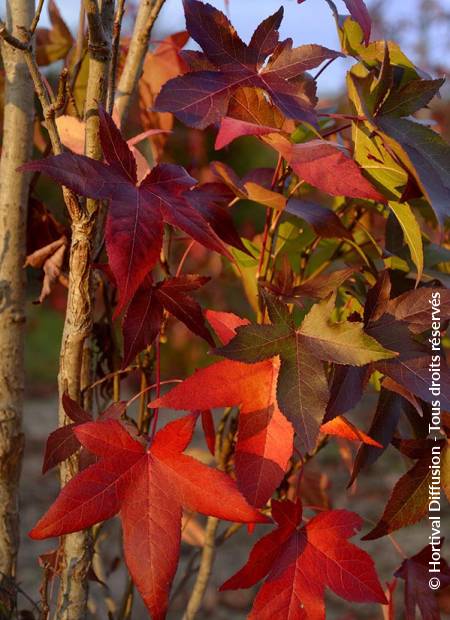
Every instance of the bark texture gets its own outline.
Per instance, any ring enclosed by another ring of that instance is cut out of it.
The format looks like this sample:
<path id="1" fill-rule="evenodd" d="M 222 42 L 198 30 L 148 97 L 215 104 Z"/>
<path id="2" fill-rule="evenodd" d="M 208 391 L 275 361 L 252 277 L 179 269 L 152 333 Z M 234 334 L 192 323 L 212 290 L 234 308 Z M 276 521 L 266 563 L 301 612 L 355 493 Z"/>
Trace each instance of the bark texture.
<path id="1" fill-rule="evenodd" d="M 93 299 L 91 281 L 92 252 L 98 208 L 98 201 L 88 200 L 80 215 L 72 220 L 72 240 L 69 263 L 69 283 L 68 302 L 62 341 L 58 382 L 60 400 L 65 391 L 75 400 L 80 401 L 84 380 L 86 361 L 83 357 L 91 350 L 88 345 L 92 330 Z M 100 9 L 96 0 L 85 0 L 84 4 L 88 23 L 89 41 L 89 72 L 85 110 L 86 132 L 85 149 L 86 155 L 99 160 L 102 154 L 98 136 L 98 104 L 105 104 L 110 56 L 112 26 L 114 11 L 114 0 L 104 0 Z M 62 569 L 56 616 L 57 620 L 83 620 L 86 616 L 88 593 L 88 573 L 91 561 L 91 543 L 89 530 L 66 535 L 62 543 Z M 60 470 L 61 486 L 65 485 L 78 471 L 78 460 L 76 456 L 62 463 Z M 59 426 L 70 423 L 60 403 L 59 414 Z"/>
<path id="2" fill-rule="evenodd" d="M 151 33 L 154 24 L 165 1 L 166 0 L 141 0 L 139 6 L 133 33 L 125 63 L 118 85 L 115 105 L 121 124 L 125 124 L 132 99 L 131 99 L 141 75 L 145 56 L 147 52 Z"/>
<path id="3" fill-rule="evenodd" d="M 2 148 L 0 166 L 0 572 L 0 583 L 5 576 L 14 579 L 19 541 L 18 488 L 24 440 L 21 427 L 24 381 L 24 366 L 23 362 L 25 319 L 25 273 L 23 267 L 25 260 L 26 222 L 29 184 L 29 175 L 18 172 L 16 168 L 31 158 L 34 113 L 33 86 L 22 52 L 2 40 L 0 44 L 5 74 L 5 98 Z M 6 2 L 8 31 L 20 39 L 22 35 L 19 26 L 29 28 L 34 15 L 34 0 L 10 0 Z"/>

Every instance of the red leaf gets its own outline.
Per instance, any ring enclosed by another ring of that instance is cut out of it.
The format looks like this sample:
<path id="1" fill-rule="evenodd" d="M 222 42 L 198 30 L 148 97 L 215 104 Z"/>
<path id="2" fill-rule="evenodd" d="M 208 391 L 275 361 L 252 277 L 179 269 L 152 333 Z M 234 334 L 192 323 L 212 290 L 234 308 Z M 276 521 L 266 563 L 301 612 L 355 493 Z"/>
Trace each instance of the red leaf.
<path id="1" fill-rule="evenodd" d="M 242 364 L 231 362 L 222 362 L 225 366 L 214 365 L 197 373 L 179 386 L 179 395 L 173 394 L 174 390 L 166 396 L 171 399 L 171 393 L 180 407 L 186 402 L 186 409 L 194 406 L 188 403 L 190 388 L 195 394 L 197 381 L 200 389 L 202 380 L 210 390 L 206 396 L 192 396 L 195 402 L 199 399 L 212 398 L 214 404 L 207 406 L 212 408 L 229 404 L 241 405 L 235 461 L 238 486 L 247 499 L 256 506 L 263 505 L 271 495 L 283 477 L 292 451 L 293 434 L 291 425 L 287 422 L 278 410 L 273 392 L 276 381 L 277 372 L 271 362 L 250 367 L 255 371 L 253 377 L 246 375 Z M 248 320 L 229 313 L 208 310 L 206 315 L 222 344 L 226 344 L 235 336 L 237 327 L 250 324 Z M 222 379 L 220 374 L 223 369 L 229 373 L 228 379 Z M 228 381 L 234 386 L 231 393 L 227 387 Z M 266 390 L 257 389 L 259 380 Z M 256 409 L 261 402 L 261 410 L 254 410 L 252 403 Z"/>
<path id="2" fill-rule="evenodd" d="M 235 460 L 236 472 L 239 489 L 252 504 L 262 507 L 283 479 L 292 452 L 293 432 L 292 426 L 279 411 L 275 397 L 278 369 L 271 360 L 250 365 L 233 361 L 225 360 L 198 371 L 178 385 L 162 397 L 150 403 L 151 408 L 166 407 L 181 410 L 203 410 L 226 406 L 240 405 L 240 410 Z"/>
<path id="3" fill-rule="evenodd" d="M 169 424 L 157 433 L 153 442 L 148 448 L 131 437 L 119 422 L 112 420 L 87 423 L 78 427 L 76 433 L 80 443 L 99 457 L 98 462 L 79 474 L 66 485 L 53 505 L 29 534 L 36 539 L 58 536 L 83 529 L 113 516 L 120 511 L 123 528 L 126 561 L 131 574 L 153 618 L 159 620 L 165 617 L 170 586 L 175 573 L 179 554 L 182 506 L 194 511 L 238 522 L 268 522 L 265 518 L 245 501 L 230 478 L 223 473 L 212 469 L 182 453 L 192 438 L 196 416 L 190 415 Z M 205 493 L 205 488 L 214 489 L 213 493 Z M 152 570 L 156 563 L 159 570 Z"/>
<path id="4" fill-rule="evenodd" d="M 345 3 L 353 19 L 359 23 L 364 34 L 364 41 L 367 46 L 370 40 L 371 28 L 371 20 L 370 15 L 366 6 L 363 0 L 344 0 Z"/>
<path id="5" fill-rule="evenodd" d="M 136 167 L 132 153 L 109 115 L 100 109 L 100 137 L 107 164 L 79 155 L 67 153 L 26 164 L 22 169 L 40 171 L 78 194 L 92 198 L 110 200 L 105 237 L 109 262 L 118 286 L 119 298 L 116 316 L 131 299 L 139 286 L 159 258 L 163 232 L 163 221 L 175 226 L 206 247 L 230 257 L 223 243 L 197 209 L 193 208 L 184 195 L 196 182 L 182 167 L 171 164 L 157 165 L 137 186 Z"/>
<path id="6" fill-rule="evenodd" d="M 239 317 L 231 313 L 210 310 L 206 310 L 206 317 L 223 345 L 227 344 L 236 334 L 236 329 L 241 326 L 247 325 L 250 323 L 247 319 Z"/>
<path id="7" fill-rule="evenodd" d="M 375 602 L 386 604 L 386 598 L 376 575 L 373 562 L 368 554 L 346 540 L 361 528 L 362 520 L 358 515 L 344 510 L 327 511 L 316 516 L 300 529 L 301 519 L 300 503 L 272 501 L 273 516 L 279 527 L 256 543 L 245 566 L 222 586 L 221 590 L 250 587 L 268 575 L 255 600 L 248 620 L 269 620 L 288 617 L 293 620 L 325 620 L 324 594 L 326 586 L 346 600 L 354 602 Z"/>
<path id="8" fill-rule="evenodd" d="M 226 16 L 210 5 L 194 0 L 184 0 L 187 29 L 193 38 L 204 50 L 204 55 L 192 55 L 184 56 L 195 71 L 168 81 L 162 89 L 155 103 L 155 110 L 173 112 L 182 122 L 200 129 L 220 120 L 227 114 L 231 98 L 238 88 L 252 87 L 264 90 L 270 97 L 273 103 L 286 117 L 315 123 L 314 101 L 293 81 L 310 69 L 317 66 L 327 59 L 343 55 L 338 52 L 317 46 L 304 46 L 292 49 L 292 41 L 288 40 L 278 46 L 278 28 L 284 15 L 282 8 L 259 25 L 248 46 L 241 40 Z M 271 54 L 271 60 L 265 64 L 266 57 Z"/>
<path id="9" fill-rule="evenodd" d="M 276 128 L 268 126 L 260 125 L 237 119 L 231 117 L 225 116 L 221 122 L 220 128 L 215 141 L 215 149 L 219 150 L 227 146 L 237 138 L 244 136 L 261 136 L 273 133 L 278 131 Z"/>
<path id="10" fill-rule="evenodd" d="M 381 448 L 382 446 L 380 443 L 370 437 L 359 429 L 343 416 L 338 416 L 321 426 L 321 432 L 326 434 L 338 436 L 353 441 L 359 441 L 365 444 L 375 446 Z"/>
<path id="11" fill-rule="evenodd" d="M 381 195 L 362 174 L 361 170 L 355 161 L 346 155 L 340 146 L 323 140 L 314 140 L 304 143 L 294 144 L 280 134 L 272 134 L 263 139 L 283 156 L 299 177 L 315 187 L 331 195 L 370 199 L 386 203 L 386 198 Z"/>
<path id="12" fill-rule="evenodd" d="M 215 453 L 215 436 L 216 436 L 213 416 L 211 410 L 205 410 L 201 412 L 201 421 L 203 430 L 208 448 L 213 456 Z"/>

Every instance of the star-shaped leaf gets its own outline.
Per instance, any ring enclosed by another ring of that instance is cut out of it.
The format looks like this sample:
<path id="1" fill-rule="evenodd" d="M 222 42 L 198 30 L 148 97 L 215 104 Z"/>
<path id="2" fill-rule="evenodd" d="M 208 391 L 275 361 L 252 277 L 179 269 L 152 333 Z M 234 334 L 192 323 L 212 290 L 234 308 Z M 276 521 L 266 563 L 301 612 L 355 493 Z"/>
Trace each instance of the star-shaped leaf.
<path id="1" fill-rule="evenodd" d="M 305 45 L 293 49 L 291 39 L 279 43 L 278 29 L 283 18 L 283 7 L 262 22 L 255 31 L 249 44 L 243 42 L 225 15 L 210 5 L 196 0 L 184 0 L 187 31 L 205 52 L 203 56 L 198 54 L 185 56 L 194 71 L 168 81 L 164 86 L 155 103 L 155 110 L 174 113 L 181 121 L 193 127 L 204 128 L 226 116 L 232 95 L 239 88 L 252 87 L 264 90 L 276 106 L 286 117 L 315 123 L 315 116 L 311 100 L 295 82 L 303 74 L 328 59 L 335 58 L 343 54 L 317 45 Z"/>
<path id="2" fill-rule="evenodd" d="M 239 489 L 252 504 L 258 506 L 264 505 L 271 496 L 284 477 L 293 447 L 293 430 L 291 425 L 280 412 L 275 397 L 278 373 L 278 362 L 270 360 L 250 365 L 226 359 L 199 370 L 169 392 L 149 405 L 151 407 L 165 407 L 184 410 L 204 410 L 233 405 L 240 406 L 235 462 L 236 473 Z M 234 337 L 237 326 L 247 324 L 246 320 L 227 313 L 216 313 L 208 311 L 208 319 L 223 343 Z"/>
<path id="3" fill-rule="evenodd" d="M 72 479 L 63 489 L 55 502 L 30 533 L 32 538 L 40 539 L 62 535 L 87 528 L 120 513 L 123 528 L 125 557 L 130 573 L 154 620 L 164 620 L 170 587 L 177 567 L 180 544 L 182 507 L 227 520 L 250 523 L 267 522 L 266 518 L 247 503 L 229 476 L 206 466 L 182 453 L 191 440 L 197 415 L 190 415 L 167 425 L 157 433 L 152 443 L 148 446 L 133 438 L 117 420 L 90 422 L 77 427 L 74 432 L 81 444 L 98 457 L 98 461 Z"/>
<path id="4" fill-rule="evenodd" d="M 177 227 L 208 248 L 230 256 L 222 242 L 203 216 L 186 198 L 185 194 L 196 182 L 181 166 L 170 164 L 161 164 L 153 168 L 141 182 L 137 181 L 136 162 L 130 149 L 109 115 L 100 109 L 100 137 L 106 163 L 68 152 L 26 164 L 22 169 L 40 171 L 78 194 L 96 199 L 110 199 L 110 205 L 106 225 L 106 245 L 110 266 L 115 277 L 119 292 L 119 301 L 116 314 L 120 312 L 131 299 L 139 286 L 159 258 L 162 242 L 164 222 Z"/>
<path id="5" fill-rule="evenodd" d="M 332 298 L 315 305 L 305 318 L 300 328 L 296 329 L 285 304 L 277 300 L 273 296 L 265 295 L 272 325 L 251 325 L 238 328 L 236 337 L 226 346 L 218 349 L 218 353 L 230 359 L 250 363 L 258 362 L 280 355 L 280 368 L 277 386 L 277 399 L 280 409 L 291 422 L 298 435 L 302 450 L 307 452 L 313 449 L 325 414 L 329 397 L 328 386 L 322 360 L 339 364 L 361 366 L 371 361 L 393 357 L 395 353 L 385 349 L 375 340 L 363 332 L 361 325 L 348 322 L 333 324 L 329 320 L 334 304 Z"/>
<path id="6" fill-rule="evenodd" d="M 167 279 L 161 282 L 154 284 L 150 276 L 147 276 L 135 294 L 123 319 L 122 328 L 124 339 L 124 355 L 123 366 L 125 367 L 147 346 L 152 344 L 160 329 L 163 316 L 165 310 L 182 322 L 194 333 L 205 339 L 209 344 L 214 345 L 214 341 L 206 326 L 201 306 L 188 294 L 207 283 L 209 278 L 191 275 L 186 275 Z"/>
<path id="7" fill-rule="evenodd" d="M 294 620 L 325 620 L 324 592 L 327 587 L 339 596 L 351 602 L 377 602 L 383 604 L 387 602 L 370 556 L 347 540 L 361 528 L 362 519 L 354 513 L 344 510 L 335 510 L 323 512 L 310 520 L 302 528 L 302 511 L 300 503 L 272 501 L 272 514 L 278 525 L 277 529 L 260 539 L 253 548 L 246 565 L 221 586 L 221 590 L 247 588 L 266 578 L 254 601 L 248 620 L 271 620 L 275 618 L 288 618 Z"/>

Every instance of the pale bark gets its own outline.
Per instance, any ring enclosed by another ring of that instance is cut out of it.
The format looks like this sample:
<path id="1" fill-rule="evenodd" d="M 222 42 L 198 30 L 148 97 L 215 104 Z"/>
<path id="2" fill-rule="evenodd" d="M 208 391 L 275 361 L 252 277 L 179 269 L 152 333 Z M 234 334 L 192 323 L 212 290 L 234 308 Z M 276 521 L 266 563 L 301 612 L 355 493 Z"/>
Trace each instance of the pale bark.
<path id="1" fill-rule="evenodd" d="M 147 53 L 151 32 L 154 24 L 165 1 L 166 0 L 141 0 L 139 6 L 134 29 L 124 67 L 119 81 L 115 99 L 116 101 L 115 105 L 121 125 L 125 123 L 131 103 L 133 94 L 135 90 L 142 71 L 145 55 Z"/>
<path id="2" fill-rule="evenodd" d="M 10 46 L 5 40 L 0 43 L 5 75 L 5 96 L 3 135 L 0 168 L 0 572 L 0 583 L 2 576 L 15 578 L 16 564 L 19 540 L 18 488 L 24 440 L 21 427 L 24 381 L 24 364 L 23 359 L 25 320 L 25 273 L 23 268 L 25 257 L 26 220 L 29 184 L 29 175 L 17 171 L 17 167 L 31 158 L 33 127 L 33 85 L 21 51 Z M 22 34 L 18 26 L 29 28 L 34 15 L 34 0 L 11 0 L 7 3 L 7 25 L 9 33 L 20 39 Z"/>
<path id="3" fill-rule="evenodd" d="M 92 332 L 92 295 L 91 278 L 92 248 L 95 231 L 98 201 L 87 200 L 81 216 L 72 221 L 72 241 L 70 254 L 68 303 L 62 340 L 58 381 L 60 399 L 65 391 L 75 400 L 80 401 L 85 364 L 84 354 L 91 349 L 87 345 Z M 85 152 L 90 157 L 100 159 L 102 154 L 98 136 L 98 105 L 105 103 L 106 96 L 114 5 L 114 0 L 104 0 L 100 13 L 96 0 L 85 0 L 84 5 L 88 23 L 89 39 L 89 72 L 85 110 L 86 131 Z M 88 575 L 91 559 L 91 543 L 89 530 L 66 535 L 63 540 L 62 569 L 56 616 L 57 620 L 80 620 L 86 617 L 88 590 Z M 78 471 L 77 456 L 64 462 L 60 468 L 61 486 L 65 485 Z M 69 423 L 61 404 L 59 411 L 59 426 Z"/>

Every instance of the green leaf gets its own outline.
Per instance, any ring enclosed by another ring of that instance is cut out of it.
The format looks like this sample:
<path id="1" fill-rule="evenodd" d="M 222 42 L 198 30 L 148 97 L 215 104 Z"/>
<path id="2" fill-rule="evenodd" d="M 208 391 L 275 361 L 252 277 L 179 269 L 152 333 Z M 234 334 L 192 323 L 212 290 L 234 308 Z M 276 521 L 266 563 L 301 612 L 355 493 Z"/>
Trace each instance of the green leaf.
<path id="1" fill-rule="evenodd" d="M 427 105 L 438 92 L 445 80 L 443 79 L 435 80 L 413 80 L 407 83 L 403 87 L 391 92 L 380 108 L 378 113 L 381 115 L 388 115 L 400 117 L 403 116 L 408 116 Z"/>
<path id="2" fill-rule="evenodd" d="M 279 354 L 291 339 L 293 334 L 292 328 L 283 323 L 278 325 L 250 325 L 237 328 L 235 337 L 225 346 L 216 350 L 216 352 L 232 360 L 250 363 L 254 363 L 274 357 Z"/>
<path id="3" fill-rule="evenodd" d="M 354 366 L 360 366 L 383 359 L 388 359 L 396 356 L 395 352 L 385 349 L 381 344 L 364 332 L 362 323 L 352 322 L 331 323 L 329 318 L 334 308 L 334 299 L 331 298 L 315 304 L 305 318 L 298 332 L 305 346 L 317 357 L 325 361 Z"/>
<path id="4" fill-rule="evenodd" d="M 422 239 L 421 230 L 415 216 L 410 207 L 407 203 L 390 202 L 389 206 L 395 215 L 403 231 L 405 241 L 409 248 L 412 260 L 417 269 L 417 276 L 416 281 L 419 282 L 423 272 L 424 260 Z"/>
<path id="5" fill-rule="evenodd" d="M 406 119 L 385 116 L 375 118 L 376 124 L 383 135 L 405 166 L 412 172 L 433 209 L 439 222 L 443 227 L 449 215 L 450 193 L 450 147 L 439 135 L 429 128 Z"/>
<path id="6" fill-rule="evenodd" d="M 215 352 L 230 359 L 242 362 L 253 363 L 278 355 L 280 359 L 280 367 L 277 385 L 277 400 L 280 410 L 293 425 L 299 438 L 300 447 L 303 452 L 309 452 L 314 448 L 326 410 L 329 395 L 327 380 L 322 362 L 304 346 L 302 339 L 296 332 L 286 305 L 267 293 L 263 295 L 272 323 L 271 325 L 251 325 L 238 328 L 235 337 L 226 345 Z"/>
<path id="7" fill-rule="evenodd" d="M 372 120 L 352 122 L 352 136 L 354 144 L 354 158 L 367 176 L 378 189 L 391 200 L 399 201 L 408 182 L 408 174 L 386 149 L 382 138 L 375 133 L 377 128 Z M 370 120 L 370 115 L 366 98 L 372 99 L 371 106 L 375 105 L 375 95 L 369 95 L 369 83 L 349 73 L 347 80 L 348 94 L 356 114 L 365 116 Z"/>

